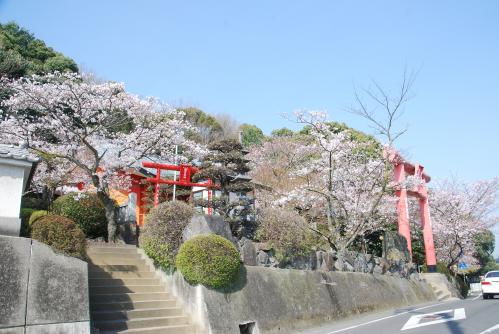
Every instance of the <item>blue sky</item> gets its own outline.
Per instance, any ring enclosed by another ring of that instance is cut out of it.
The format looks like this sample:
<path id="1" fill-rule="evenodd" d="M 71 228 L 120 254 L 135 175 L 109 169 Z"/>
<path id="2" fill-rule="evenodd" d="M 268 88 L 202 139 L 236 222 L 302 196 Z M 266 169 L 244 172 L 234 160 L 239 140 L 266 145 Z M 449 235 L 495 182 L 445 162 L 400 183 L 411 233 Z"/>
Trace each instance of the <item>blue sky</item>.
<path id="1" fill-rule="evenodd" d="M 409 125 L 409 130 L 397 145 L 409 154 L 411 159 L 419 161 L 435 179 L 453 176 L 469 181 L 498 176 L 499 163 L 499 1 L 289 1 L 125 1 L 0 0 L 0 22 L 16 21 L 52 46 L 103 78 L 125 82 L 129 90 L 138 94 L 157 97 L 174 105 L 193 105 L 211 113 L 228 113 L 241 122 L 254 123 L 267 133 L 276 128 L 297 126 L 282 118 L 281 114 L 304 108 L 327 110 L 331 118 L 367 132 L 371 131 L 365 121 L 344 111 L 353 101 L 354 87 L 367 87 L 373 77 L 387 90 L 396 90 L 405 67 L 419 71 L 412 93 L 414 97 L 407 105 L 400 126 Z"/>

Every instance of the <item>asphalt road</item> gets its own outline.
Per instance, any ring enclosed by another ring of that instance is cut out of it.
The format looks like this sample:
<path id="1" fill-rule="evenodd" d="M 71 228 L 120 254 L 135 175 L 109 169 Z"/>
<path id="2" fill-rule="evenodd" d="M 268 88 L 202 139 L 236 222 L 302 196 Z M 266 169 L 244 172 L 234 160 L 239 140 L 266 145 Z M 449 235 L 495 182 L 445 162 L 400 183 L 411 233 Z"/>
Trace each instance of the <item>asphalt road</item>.
<path id="1" fill-rule="evenodd" d="M 484 300 L 478 295 L 462 300 L 456 300 L 426 304 L 369 315 L 357 318 L 333 323 L 329 325 L 304 331 L 296 332 L 296 334 L 388 334 L 392 333 L 411 334 L 445 334 L 449 333 L 456 334 L 499 334 L 499 295 L 492 299 Z"/>

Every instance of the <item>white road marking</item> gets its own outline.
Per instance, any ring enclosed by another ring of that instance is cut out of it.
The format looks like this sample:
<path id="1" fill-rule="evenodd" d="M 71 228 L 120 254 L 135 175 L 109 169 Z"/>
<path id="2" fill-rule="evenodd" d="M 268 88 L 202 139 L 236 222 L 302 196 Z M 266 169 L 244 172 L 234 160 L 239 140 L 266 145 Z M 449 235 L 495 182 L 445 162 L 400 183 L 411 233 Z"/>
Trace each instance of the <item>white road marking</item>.
<path id="1" fill-rule="evenodd" d="M 478 296 L 472 299 L 472 300 L 476 300 L 481 297 L 482 297 L 482 294 L 479 294 Z"/>
<path id="2" fill-rule="evenodd" d="M 464 308 L 455 309 L 455 310 L 449 309 L 451 310 L 445 310 L 426 314 L 416 315 L 412 316 L 401 329 L 402 331 L 419 327 L 442 323 L 451 321 L 455 321 L 465 319 L 466 317 Z M 442 314 L 453 313 L 453 317 L 446 317 L 431 321 L 427 321 L 422 323 L 420 321 L 428 317 L 437 316 Z"/>
<path id="3" fill-rule="evenodd" d="M 326 333 L 327 334 L 332 334 L 341 332 L 357 328 L 363 326 L 367 325 L 381 321 L 392 318 L 407 314 L 411 312 L 429 308 L 441 305 L 446 303 L 444 302 L 440 303 L 439 303 L 422 307 L 420 308 L 414 309 L 389 316 L 377 319 L 360 324 L 341 329 L 334 331 Z"/>
<path id="4" fill-rule="evenodd" d="M 478 334 L 486 334 L 494 332 L 495 330 L 499 330 L 499 324 L 498 324 Z"/>

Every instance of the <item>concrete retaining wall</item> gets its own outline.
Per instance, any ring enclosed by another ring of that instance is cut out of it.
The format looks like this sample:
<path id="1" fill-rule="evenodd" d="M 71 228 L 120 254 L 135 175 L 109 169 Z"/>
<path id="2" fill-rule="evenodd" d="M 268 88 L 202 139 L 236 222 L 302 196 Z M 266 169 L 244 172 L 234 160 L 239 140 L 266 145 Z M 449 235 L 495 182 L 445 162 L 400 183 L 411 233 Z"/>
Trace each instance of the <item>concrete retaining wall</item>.
<path id="1" fill-rule="evenodd" d="M 431 301 L 436 299 L 431 287 L 422 280 L 396 278 L 383 275 L 343 272 L 327 272 L 255 267 L 243 267 L 240 281 L 231 289 L 223 291 L 214 291 L 201 286 L 193 286 L 187 283 L 179 272 L 168 274 L 158 271 L 158 275 L 162 278 L 200 328 L 204 328 L 206 333 L 215 334 L 229 334 L 240 333 L 239 324 L 255 322 L 256 328 L 252 334 L 292 333 L 293 330 L 320 325 L 329 321 L 361 313 L 393 308 Z"/>
<path id="2" fill-rule="evenodd" d="M 28 333 L 33 334 L 44 333 L 85 334 L 90 333 L 89 315 L 88 280 L 87 263 L 74 258 L 56 254 L 47 246 L 34 240 L 16 237 L 0 236 L 0 334 L 7 333 Z"/>

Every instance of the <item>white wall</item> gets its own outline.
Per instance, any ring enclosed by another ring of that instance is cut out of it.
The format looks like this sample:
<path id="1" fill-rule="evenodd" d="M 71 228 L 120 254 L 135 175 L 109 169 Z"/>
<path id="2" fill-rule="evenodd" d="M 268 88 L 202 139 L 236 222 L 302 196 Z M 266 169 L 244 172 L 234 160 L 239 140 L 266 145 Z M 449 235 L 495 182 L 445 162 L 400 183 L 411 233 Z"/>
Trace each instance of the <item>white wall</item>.
<path id="1" fill-rule="evenodd" d="M 12 217 L 18 218 L 20 213 L 21 199 L 23 191 L 24 178 L 25 172 L 25 167 L 12 165 L 0 164 L 0 217 Z"/>

